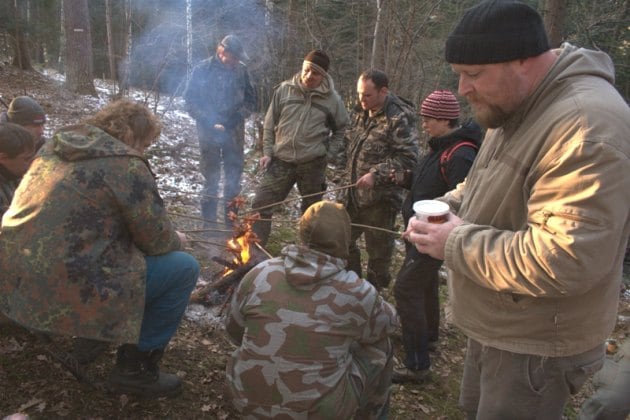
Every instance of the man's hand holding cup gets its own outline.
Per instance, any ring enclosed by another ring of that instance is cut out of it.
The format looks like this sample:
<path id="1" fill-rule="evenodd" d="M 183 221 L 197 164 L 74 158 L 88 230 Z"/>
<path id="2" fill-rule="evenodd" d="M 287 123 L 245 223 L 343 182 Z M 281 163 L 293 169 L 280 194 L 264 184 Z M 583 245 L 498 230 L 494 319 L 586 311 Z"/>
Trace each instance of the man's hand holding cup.
<path id="1" fill-rule="evenodd" d="M 419 252 L 430 255 L 434 258 L 444 260 L 444 251 L 446 240 L 451 231 L 457 226 L 463 223 L 463 220 L 451 213 L 449 206 L 445 203 L 434 200 L 423 200 L 414 203 L 413 208 L 416 215 L 410 219 L 406 230 L 403 235 L 409 242 L 413 243 Z"/>

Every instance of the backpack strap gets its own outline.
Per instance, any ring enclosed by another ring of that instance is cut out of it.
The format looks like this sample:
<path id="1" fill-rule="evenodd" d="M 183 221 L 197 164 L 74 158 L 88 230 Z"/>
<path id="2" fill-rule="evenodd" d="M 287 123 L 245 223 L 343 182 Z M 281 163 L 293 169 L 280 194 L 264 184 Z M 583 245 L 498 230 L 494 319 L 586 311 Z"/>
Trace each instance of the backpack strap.
<path id="1" fill-rule="evenodd" d="M 468 140 L 464 140 L 453 145 L 447 149 L 443 151 L 440 157 L 439 163 L 441 176 L 444 182 L 448 184 L 448 180 L 446 172 L 446 167 L 452 156 L 455 151 L 462 147 L 466 146 L 471 147 L 475 150 L 479 149 L 478 145 L 473 142 Z"/>

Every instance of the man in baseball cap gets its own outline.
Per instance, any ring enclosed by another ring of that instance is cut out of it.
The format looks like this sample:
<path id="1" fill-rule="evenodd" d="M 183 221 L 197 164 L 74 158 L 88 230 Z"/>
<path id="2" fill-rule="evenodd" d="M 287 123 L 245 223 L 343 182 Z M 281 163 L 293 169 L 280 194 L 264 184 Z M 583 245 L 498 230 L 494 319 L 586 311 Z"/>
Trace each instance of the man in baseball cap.
<path id="1" fill-rule="evenodd" d="M 257 99 L 249 72 L 244 62 L 249 59 L 238 37 L 231 34 L 224 37 L 217 45 L 215 53 L 195 66 L 188 81 L 184 96 L 188 113 L 196 121 L 200 151 L 200 170 L 204 178 L 204 195 L 201 200 L 201 214 L 208 228 L 221 228 L 230 227 L 232 223 L 231 213 L 237 214 L 238 208 L 233 201 L 240 193 L 241 189 L 240 183 L 244 165 L 244 121 L 256 109 Z M 222 201 L 223 221 L 226 226 L 219 226 L 218 211 L 220 201 Z M 224 179 L 222 197 L 218 199 L 222 174 Z"/>
<path id="2" fill-rule="evenodd" d="M 219 45 L 223 47 L 226 51 L 232 54 L 237 57 L 240 61 L 244 62 L 249 60 L 249 56 L 245 52 L 241 42 L 237 36 L 232 34 L 225 36 L 222 40 Z"/>

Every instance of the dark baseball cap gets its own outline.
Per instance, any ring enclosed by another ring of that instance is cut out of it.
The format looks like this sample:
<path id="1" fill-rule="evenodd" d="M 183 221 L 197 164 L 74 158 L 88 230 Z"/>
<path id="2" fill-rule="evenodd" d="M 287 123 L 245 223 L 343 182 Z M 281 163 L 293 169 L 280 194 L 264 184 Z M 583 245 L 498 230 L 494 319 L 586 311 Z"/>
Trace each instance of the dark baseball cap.
<path id="1" fill-rule="evenodd" d="M 240 61 L 245 61 L 250 60 L 248 56 L 245 52 L 243 48 L 242 44 L 238 37 L 234 35 L 226 35 L 220 43 L 220 45 L 224 47 L 226 51 L 230 53 L 235 55 Z"/>

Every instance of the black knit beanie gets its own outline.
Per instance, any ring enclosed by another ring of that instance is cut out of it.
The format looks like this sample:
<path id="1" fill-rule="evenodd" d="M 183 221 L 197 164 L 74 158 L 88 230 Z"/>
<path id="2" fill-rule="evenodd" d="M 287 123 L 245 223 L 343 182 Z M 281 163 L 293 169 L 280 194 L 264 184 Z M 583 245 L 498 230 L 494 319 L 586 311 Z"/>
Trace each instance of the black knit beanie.
<path id="1" fill-rule="evenodd" d="M 447 39 L 446 43 L 445 54 L 446 61 L 453 64 L 487 64 L 504 62 L 536 56 L 550 49 L 549 43 L 542 19 L 538 12 L 526 4 L 516 0 L 486 0 L 467 10 L 460 21 Z"/>
<path id="2" fill-rule="evenodd" d="M 328 72 L 329 66 L 330 61 L 328 55 L 324 51 L 320 50 L 313 50 L 304 57 L 304 61 L 310 62 L 318 66 L 326 72 Z"/>
<path id="3" fill-rule="evenodd" d="M 44 111 L 40 105 L 33 99 L 27 96 L 18 96 L 10 104 L 7 113 L 7 120 L 10 122 L 21 125 L 40 125 L 45 123 L 46 119 Z"/>

